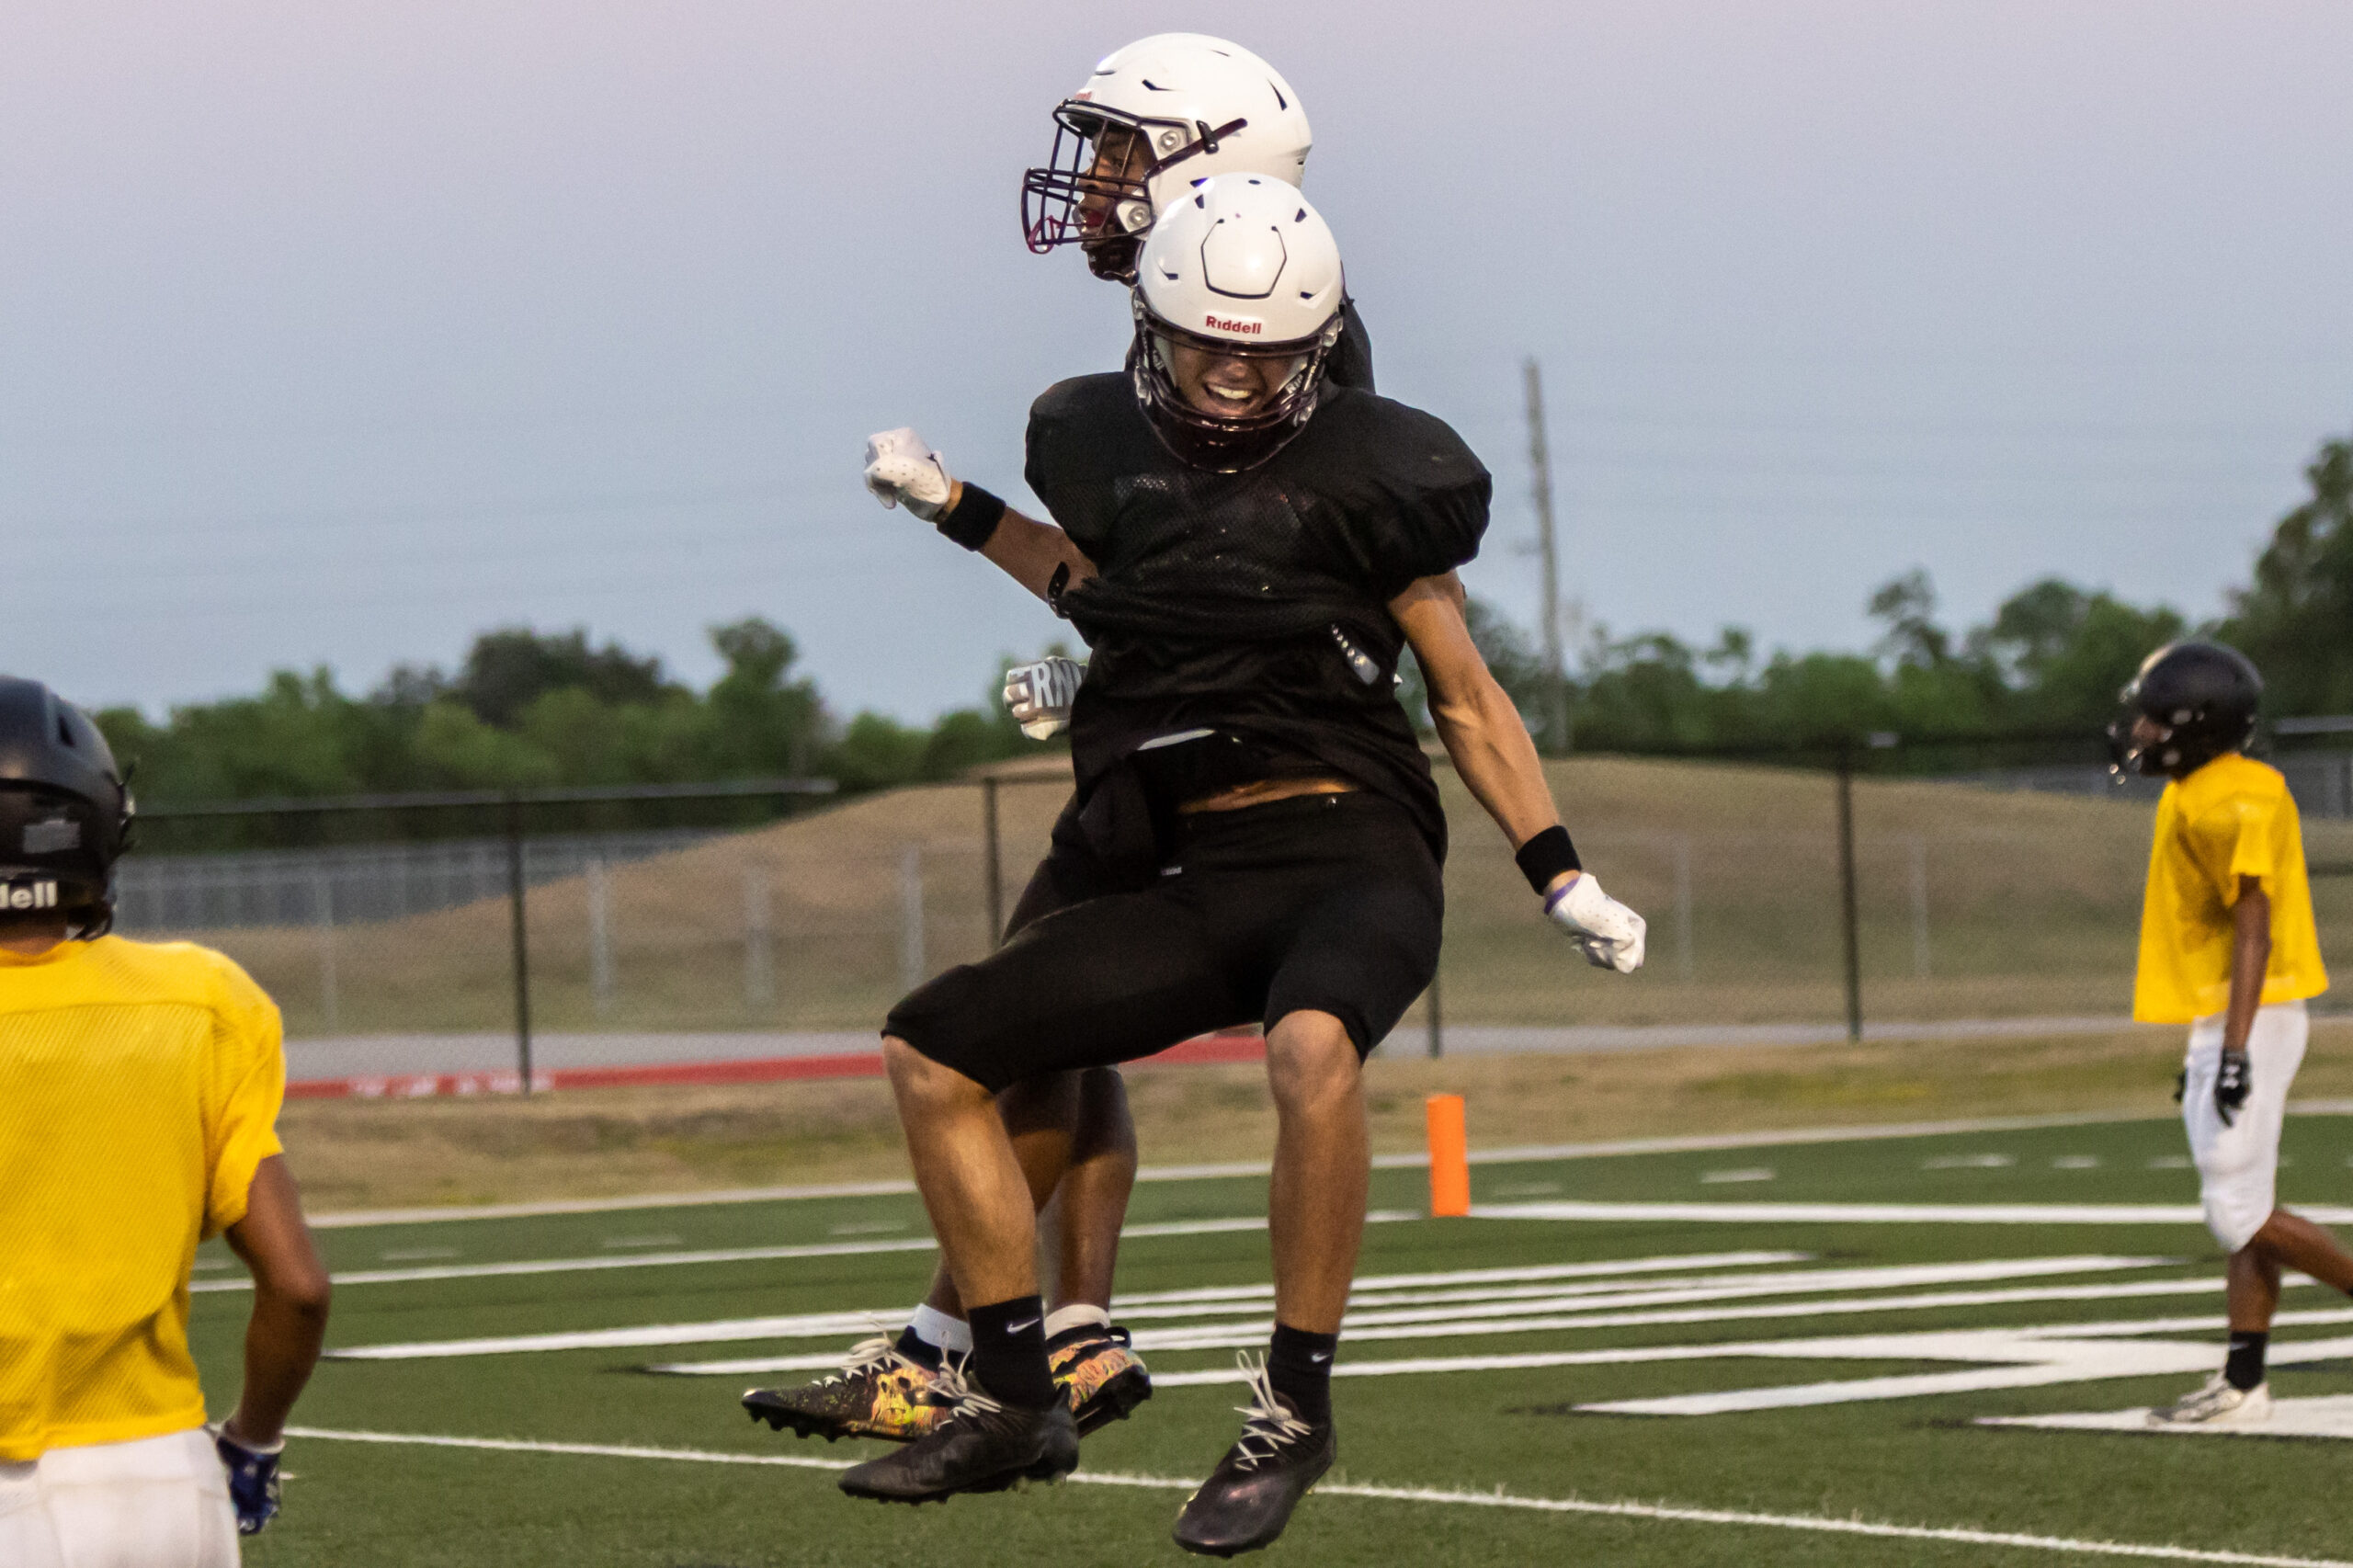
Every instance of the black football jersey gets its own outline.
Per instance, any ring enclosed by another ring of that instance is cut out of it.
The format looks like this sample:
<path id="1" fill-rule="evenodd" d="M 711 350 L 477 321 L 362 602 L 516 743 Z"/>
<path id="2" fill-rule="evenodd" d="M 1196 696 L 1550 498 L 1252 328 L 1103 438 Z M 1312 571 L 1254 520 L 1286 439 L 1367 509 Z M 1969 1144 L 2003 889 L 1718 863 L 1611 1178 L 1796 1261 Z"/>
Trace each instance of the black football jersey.
<path id="1" fill-rule="evenodd" d="M 1441 855 L 1445 824 L 1427 760 L 1394 690 L 1404 638 L 1386 605 L 1417 579 L 1448 572 L 1474 556 L 1488 519 L 1491 476 L 1452 430 L 1434 416 L 1351 387 L 1325 387 L 1316 412 L 1295 438 L 1261 466 L 1232 474 L 1195 469 L 1172 455 L 1153 433 L 1127 375 L 1083 376 L 1051 388 L 1032 406 L 1026 480 L 1100 574 L 1062 594 L 1060 607 L 1093 650 L 1070 729 L 1081 800 L 1154 738 L 1205 728 L 1382 793 L 1407 808 Z"/>

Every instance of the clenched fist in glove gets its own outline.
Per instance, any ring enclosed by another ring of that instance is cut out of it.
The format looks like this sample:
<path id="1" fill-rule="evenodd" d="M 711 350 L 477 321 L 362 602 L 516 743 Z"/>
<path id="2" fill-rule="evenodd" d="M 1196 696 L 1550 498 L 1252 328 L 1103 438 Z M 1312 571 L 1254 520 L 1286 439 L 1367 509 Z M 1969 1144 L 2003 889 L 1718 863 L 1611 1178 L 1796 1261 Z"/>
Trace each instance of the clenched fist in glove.
<path id="1" fill-rule="evenodd" d="M 1591 873 L 1581 872 L 1545 897 L 1546 915 L 1571 935 L 1590 964 L 1630 974 L 1641 967 L 1645 952 L 1646 922 L 1639 914 L 1607 895 Z"/>
<path id="2" fill-rule="evenodd" d="M 923 521 L 937 522 L 947 507 L 955 484 L 941 459 L 911 426 L 871 435 L 867 442 L 864 483 L 886 507 L 902 506 Z"/>
<path id="3" fill-rule="evenodd" d="M 1036 662 L 1013 666 L 1007 671 L 1002 695 L 1009 711 L 1029 739 L 1044 740 L 1068 727 L 1072 705 L 1085 673 L 1085 665 L 1065 657 L 1051 656 Z"/>

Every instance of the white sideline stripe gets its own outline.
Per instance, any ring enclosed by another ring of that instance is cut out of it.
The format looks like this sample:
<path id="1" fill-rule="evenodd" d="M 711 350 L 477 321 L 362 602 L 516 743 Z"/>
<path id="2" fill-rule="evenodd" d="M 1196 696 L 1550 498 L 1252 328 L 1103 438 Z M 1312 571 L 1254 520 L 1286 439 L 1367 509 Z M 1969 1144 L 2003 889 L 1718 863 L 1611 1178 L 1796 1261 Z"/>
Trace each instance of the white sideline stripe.
<path id="1" fill-rule="evenodd" d="M 716 1249 L 423 1267 L 335 1273 L 330 1278 L 337 1286 L 409 1282 L 704 1265 L 740 1262 L 936 1250 L 936 1241 L 924 1237 L 743 1248 Z M 1126 1227 L 1120 1233 L 1122 1240 L 1261 1231 L 1268 1224 L 1264 1217 L 1152 1222 Z M 239 1291 L 252 1289 L 249 1277 L 192 1282 L 191 1293 Z M 1384 1223 L 1422 1219 L 1420 1213 L 1402 1210 L 1372 1210 L 1367 1214 L 1367 1223 Z"/>
<path id="2" fill-rule="evenodd" d="M 1664 1522 L 1743 1526 L 1874 1538 L 2010 1548 L 2068 1554 L 2229 1565 L 2233 1568 L 2353 1568 L 2343 1561 L 2134 1543 L 2120 1543 L 1972 1528 L 1904 1526 L 1859 1520 L 1638 1503 L 1523 1497 L 1505 1494 L 1330 1483 L 1315 1488 L 1322 1496 L 1642 1519 Z M 444 1437 L 288 1427 L 288 1436 L 302 1439 L 447 1448 L 461 1449 L 840 1471 L 851 1461 L 628 1446 Z M 1190 1493 L 1200 1483 L 1182 1478 L 1080 1471 L 1066 1478 L 1073 1483 Z"/>
<path id="3" fill-rule="evenodd" d="M 1761 1202 L 1621 1202 L 1569 1200 L 1481 1205 L 1472 1208 L 1473 1218 L 1534 1221 L 1725 1221 L 1745 1223 L 2016 1224 L 2203 1225 L 2203 1211 L 2199 1206 L 2128 1204 L 2100 1205 L 2020 1204 L 2000 1205 Z M 2353 1224 L 2353 1207 L 2297 1205 L 2294 1211 L 2321 1224 Z"/>
<path id="4" fill-rule="evenodd" d="M 2161 1119 L 2137 1112 L 2101 1112 L 1806 1129 L 1483 1149 L 1469 1154 L 1471 1164 L 1509 1164 L 2013 1131 Z M 307 1217 L 313 1230 L 400 1225 L 863 1197 L 912 1196 L 915 1190 L 911 1180 L 895 1180 L 756 1187 L 614 1198 L 326 1212 Z M 1142 1167 L 1135 1178 L 1142 1183 L 1264 1176 L 1265 1164 L 1244 1162 Z M 2353 1115 L 2353 1100 L 2291 1100 L 2290 1115 Z M 1424 1153 L 1376 1155 L 1375 1168 L 1409 1168 L 1427 1164 Z"/>
<path id="5" fill-rule="evenodd" d="M 904 1322 L 908 1308 L 782 1315 L 598 1330 L 368 1346 L 328 1351 L 334 1358 L 366 1360 L 415 1359 L 481 1355 L 815 1337 Z M 1630 1291 L 1570 1302 L 1589 1313 L 1614 1307 L 1712 1301 L 1730 1297 L 1802 1293 L 2068 1274 L 2156 1267 L 2174 1259 L 2091 1256 L 2031 1258 L 1949 1265 L 1796 1270 L 1684 1289 Z M 1349 1332 L 1376 1333 L 1383 1326 L 1446 1318 L 1449 1332 L 1471 1332 L 1483 1309 L 1457 1307 L 1444 1311 L 1348 1312 L 1347 1324 L 1365 1325 Z M 1182 1347 L 1202 1335 L 1221 1346 L 1244 1325 L 1222 1324 L 1212 1328 L 1150 1331 L 1137 1337 L 1138 1347 Z M 1491 1310 L 1496 1315 L 1524 1313 L 1547 1303 L 1507 1303 Z M 1243 1310 L 1264 1310 L 1256 1301 Z"/>

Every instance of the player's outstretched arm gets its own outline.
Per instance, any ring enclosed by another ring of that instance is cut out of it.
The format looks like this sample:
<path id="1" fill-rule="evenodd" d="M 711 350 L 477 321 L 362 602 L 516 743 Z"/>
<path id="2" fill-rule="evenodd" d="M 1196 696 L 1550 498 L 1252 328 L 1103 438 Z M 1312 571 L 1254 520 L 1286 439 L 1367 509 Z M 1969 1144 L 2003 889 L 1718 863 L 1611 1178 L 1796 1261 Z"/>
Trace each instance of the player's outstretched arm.
<path id="1" fill-rule="evenodd" d="M 886 507 L 902 506 L 959 543 L 979 551 L 1040 598 L 1051 604 L 1063 589 L 1097 574 L 1095 566 L 1060 528 L 1027 517 L 984 492 L 950 476 L 942 459 L 913 428 L 904 427 L 869 437 L 864 483 Z"/>
<path id="2" fill-rule="evenodd" d="M 1470 633 L 1463 612 L 1464 592 L 1455 574 L 1420 579 L 1389 605 L 1422 669 L 1434 724 L 1461 778 L 1512 844 L 1525 869 L 1556 843 L 1562 855 L 1570 853 L 1538 753 L 1516 708 L 1489 671 Z M 1597 880 L 1573 868 L 1547 874 L 1540 890 L 1549 915 L 1566 928 L 1593 964 L 1631 973 L 1643 960 L 1645 932 L 1643 917 L 1602 893 Z"/>

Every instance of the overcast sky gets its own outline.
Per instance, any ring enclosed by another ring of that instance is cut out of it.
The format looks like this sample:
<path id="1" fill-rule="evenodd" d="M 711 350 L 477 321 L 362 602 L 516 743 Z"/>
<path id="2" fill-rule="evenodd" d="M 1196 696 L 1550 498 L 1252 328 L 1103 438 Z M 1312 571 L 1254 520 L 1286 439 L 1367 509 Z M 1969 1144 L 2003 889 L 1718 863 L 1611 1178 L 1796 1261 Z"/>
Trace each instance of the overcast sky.
<path id="1" fill-rule="evenodd" d="M 2353 8 L 2338 0 L 1487 4 L 818 6 L 801 0 L 340 0 L 336 5 L 14 0 L 0 9 L 0 529 L 8 558 L 0 664 L 91 702 L 166 703 L 255 688 L 271 667 L 327 665 L 362 689 L 398 660 L 451 662 L 488 625 L 587 626 L 709 678 L 706 625 L 757 611 L 789 627 L 831 699 L 918 718 L 980 698 L 999 653 L 1034 651 L 1060 629 L 1014 587 L 857 485 L 865 434 L 913 422 L 967 475 L 1017 498 L 1027 403 L 1053 379 L 1117 364 L 1126 305 L 1069 253 L 1033 258 L 1018 238 L 1017 178 L 1048 151 L 1051 108 L 1112 46 L 1170 27 L 1223 32 L 1267 55 L 1301 93 L 1317 134 L 1308 188 L 1333 224 L 1376 343 L 1381 388 L 1452 421 L 1497 474 L 1496 519 L 1471 585 L 1526 620 L 1535 606 L 1519 359 L 1544 363 L 1570 595 L 1613 632 L 1750 626 L 1766 644 L 1865 646 L 1870 587 L 1915 565 L 1929 569 L 1956 623 L 2046 573 L 2214 614 L 2327 435 L 2353 430 Z"/>

